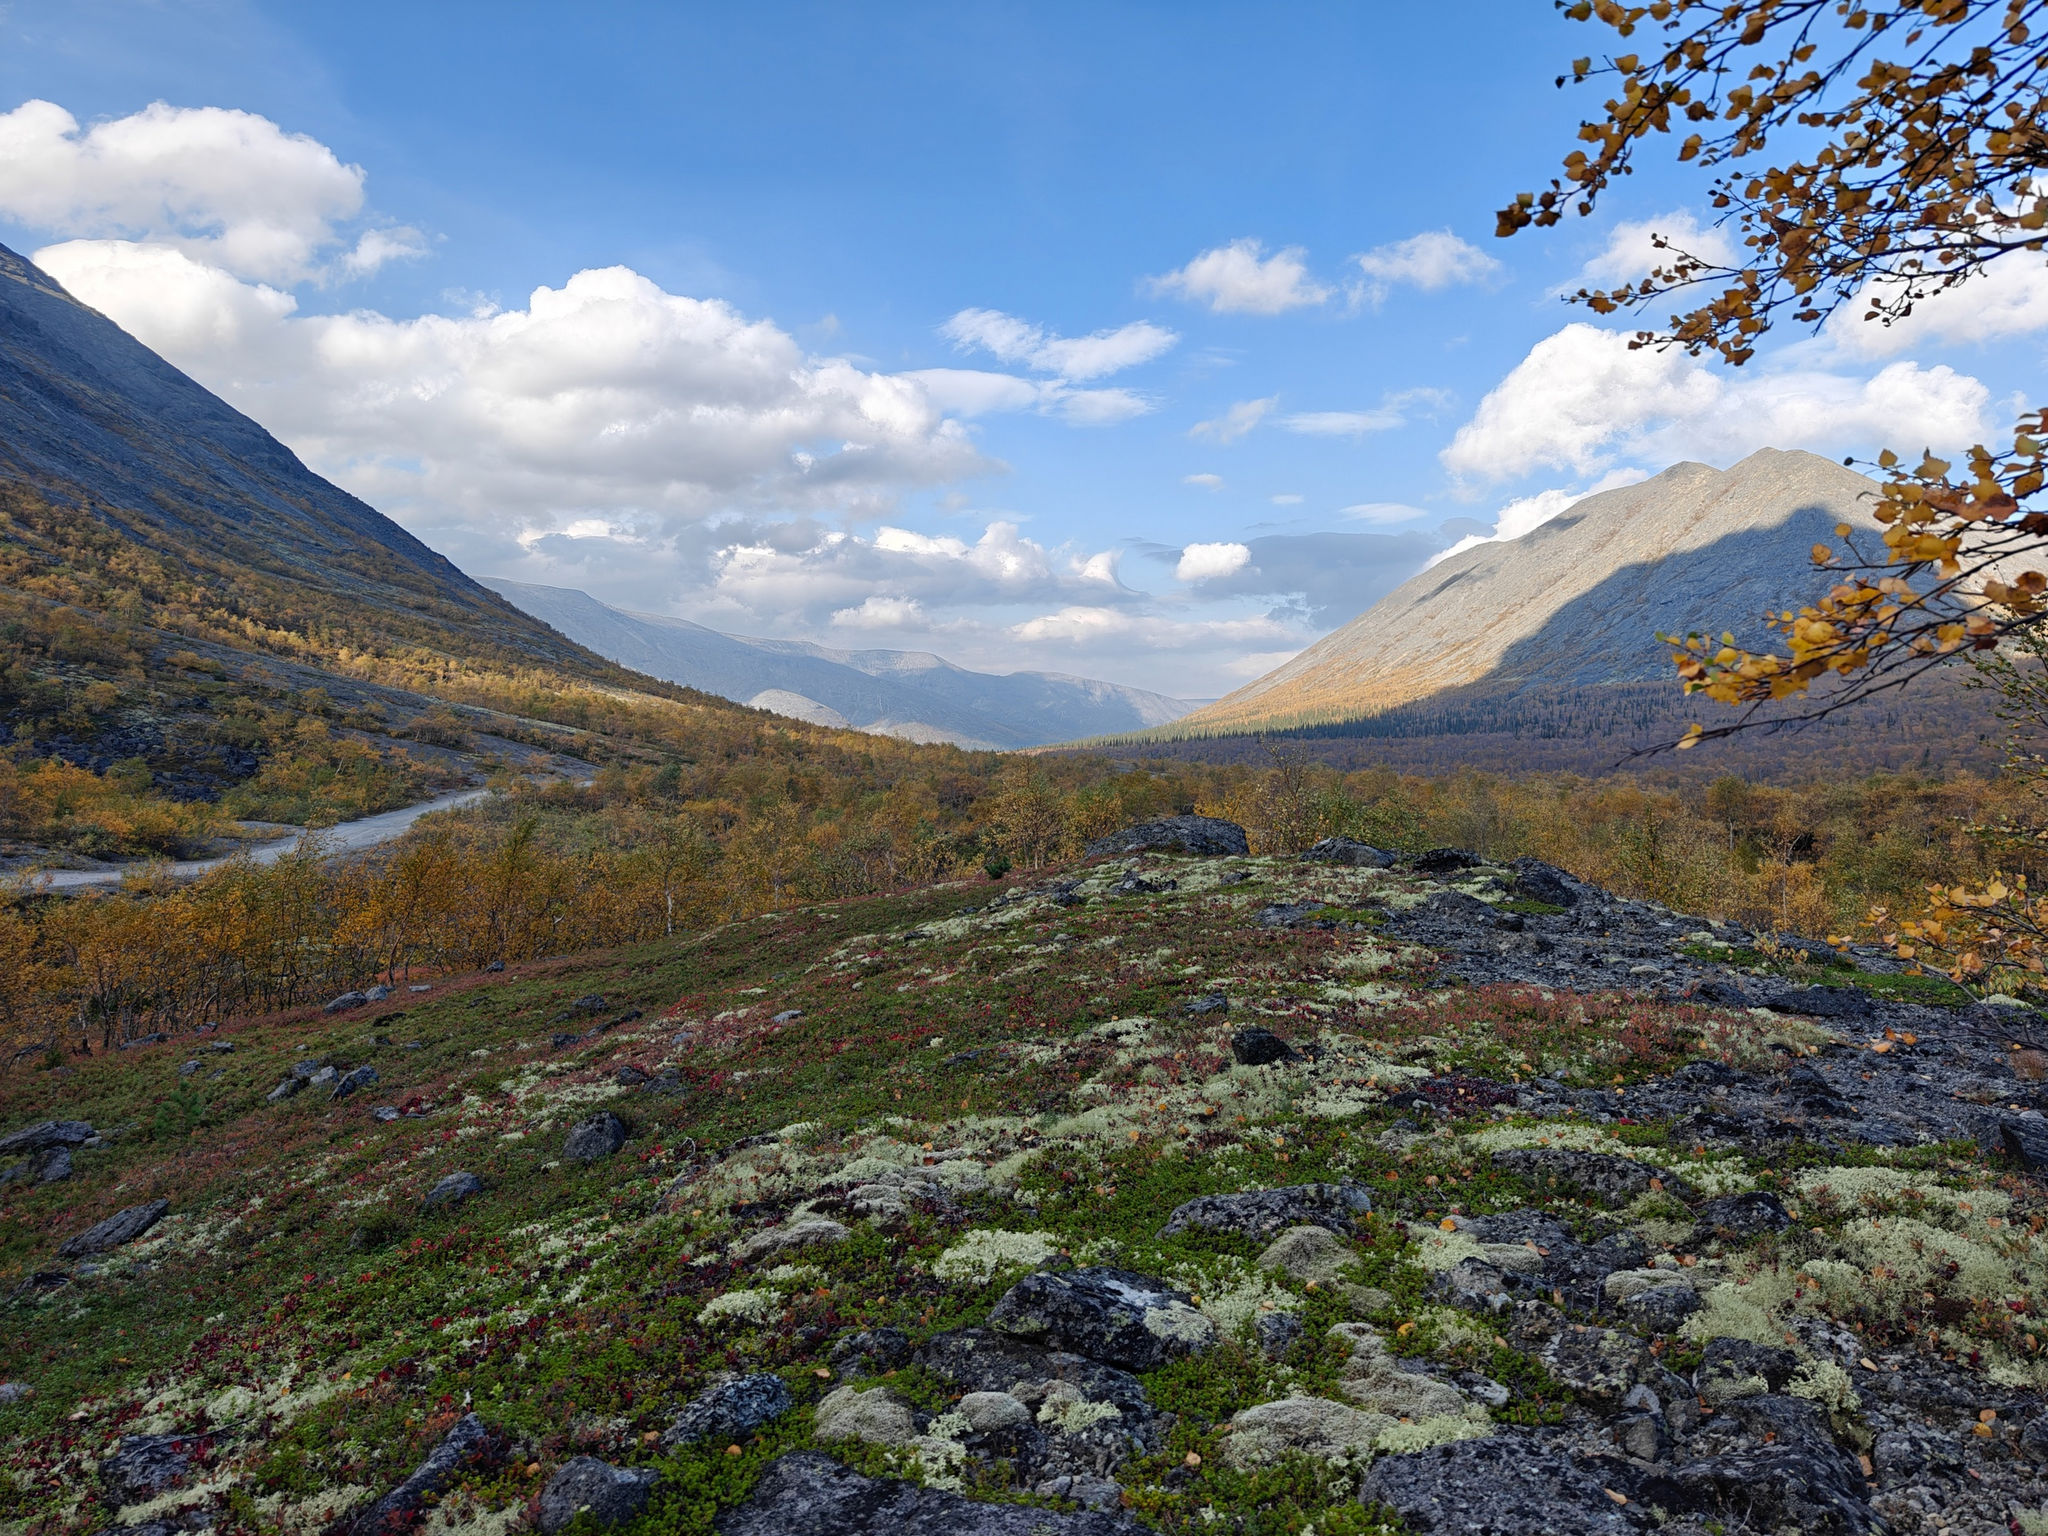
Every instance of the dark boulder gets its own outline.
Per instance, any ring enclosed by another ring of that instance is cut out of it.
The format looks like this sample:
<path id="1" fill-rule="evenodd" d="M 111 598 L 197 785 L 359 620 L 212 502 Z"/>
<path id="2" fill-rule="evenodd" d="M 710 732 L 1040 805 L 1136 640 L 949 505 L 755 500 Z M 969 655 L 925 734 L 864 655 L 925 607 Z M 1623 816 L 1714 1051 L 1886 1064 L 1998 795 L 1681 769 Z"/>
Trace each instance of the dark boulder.
<path id="1" fill-rule="evenodd" d="M 306 1085 L 306 1078 L 296 1075 L 290 1075 L 281 1080 L 266 1096 L 266 1102 L 279 1103 L 294 1096 L 303 1090 Z"/>
<path id="2" fill-rule="evenodd" d="M 1710 1403 L 1717 1396 L 1733 1396 L 1745 1381 L 1762 1380 L 1771 1392 L 1783 1392 L 1799 1366 L 1799 1357 L 1790 1350 L 1727 1337 L 1716 1337 L 1708 1341 L 1702 1352 L 1702 1363 L 1694 1379 Z"/>
<path id="3" fill-rule="evenodd" d="M 1298 1053 L 1284 1040 L 1263 1027 L 1248 1027 L 1234 1032 L 1231 1037 L 1232 1056 L 1240 1065 L 1257 1066 L 1298 1059 Z"/>
<path id="4" fill-rule="evenodd" d="M 457 1422 L 408 1478 L 360 1513 L 329 1528 L 337 1536 L 386 1536 L 418 1524 L 428 1496 L 443 1493 L 468 1471 L 500 1461 L 506 1449 L 504 1440 L 472 1412 Z"/>
<path id="5" fill-rule="evenodd" d="M 660 1437 L 663 1450 L 672 1450 L 702 1441 L 736 1443 L 791 1410 L 795 1399 L 782 1377 L 761 1372 L 712 1387 L 685 1406 Z"/>
<path id="6" fill-rule="evenodd" d="M 1391 1506 L 1418 1536 L 1465 1536 L 1469 1533 L 1502 1536 L 1633 1536 L 1637 1528 L 1603 1484 L 1579 1469 L 1566 1455 L 1519 1434 L 1504 1432 L 1486 1438 L 1456 1442 L 1413 1453 L 1383 1457 L 1374 1463 L 1359 1494 L 1362 1500 Z"/>
<path id="7" fill-rule="evenodd" d="M 912 1343 L 908 1335 L 899 1329 L 884 1327 L 856 1332 L 836 1341 L 829 1356 L 831 1368 L 840 1375 L 875 1376 L 900 1368 L 910 1361 Z"/>
<path id="8" fill-rule="evenodd" d="M 18 1182 L 41 1184 L 56 1182 L 69 1178 L 74 1170 L 70 1147 L 58 1146 L 41 1151 L 22 1161 L 0 1171 L 0 1185 Z"/>
<path id="9" fill-rule="evenodd" d="M 1300 862 L 1321 863 L 1352 867 L 1389 868 L 1395 863 L 1395 855 L 1365 843 L 1346 837 L 1335 836 L 1322 839 L 1300 855 Z"/>
<path id="10" fill-rule="evenodd" d="M 159 1199 L 127 1208 L 67 1240 L 57 1250 L 61 1258 L 80 1258 L 111 1250 L 141 1237 L 168 1212 L 169 1200 Z"/>
<path id="11" fill-rule="evenodd" d="M 352 1010 L 366 1005 L 370 1000 L 364 992 L 352 990 L 337 996 L 324 1005 L 323 1012 L 330 1014 Z"/>
<path id="12" fill-rule="evenodd" d="M 587 1513 L 593 1522 L 604 1527 L 636 1518 L 645 1511 L 651 1493 L 660 1480 L 658 1472 L 645 1468 L 621 1468 L 587 1455 L 574 1457 L 555 1472 L 539 1497 L 538 1524 L 545 1536 L 552 1536 L 579 1514 Z"/>
<path id="13" fill-rule="evenodd" d="M 483 1193 L 485 1187 L 479 1176 L 467 1171 L 457 1171 L 442 1177 L 428 1192 L 421 1203 L 424 1208 L 459 1205 L 472 1197 Z"/>
<path id="14" fill-rule="evenodd" d="M 1856 1479 L 1854 1464 L 1838 1453 L 1775 1446 L 1711 1457 L 1676 1469 L 1675 1480 L 1704 1509 L 1741 1518 L 1750 1529 L 1795 1530 L 1806 1536 L 1859 1536 L 1880 1528 Z"/>
<path id="15" fill-rule="evenodd" d="M 1682 1199 L 1691 1191 L 1677 1176 L 1662 1168 L 1617 1156 L 1558 1148 L 1513 1148 L 1492 1154 L 1493 1166 L 1527 1179 L 1541 1188 L 1555 1188 L 1579 1194 L 1612 1209 L 1652 1190 L 1654 1180 L 1664 1191 Z"/>
<path id="16" fill-rule="evenodd" d="M 1750 997 L 1740 986 L 1731 981 L 1711 978 L 1699 983 L 1692 993 L 1692 1000 L 1701 1003 L 1733 1008 L 1746 1008 L 1752 1005 Z"/>
<path id="17" fill-rule="evenodd" d="M 1442 889 L 1431 892 L 1421 906 L 1407 914 L 1409 920 L 1465 929 L 1488 929 L 1506 926 L 1505 919 L 1512 918 L 1519 924 L 1516 914 L 1504 914 L 1491 904 L 1460 891 Z"/>
<path id="18" fill-rule="evenodd" d="M 1240 825 L 1224 820 L 1203 816 L 1183 815 L 1135 825 L 1087 844 L 1084 855 L 1089 858 L 1153 851 L 1179 852 L 1204 857 L 1249 855 L 1248 835 Z"/>
<path id="19" fill-rule="evenodd" d="M 1453 873 L 1478 866 L 1486 862 L 1481 856 L 1468 850 L 1443 847 L 1429 850 L 1414 856 L 1408 860 L 1409 867 L 1419 873 L 1440 874 Z"/>
<path id="20" fill-rule="evenodd" d="M 1183 1005 L 1183 1012 L 1190 1015 L 1197 1016 L 1215 1013 L 1227 1013 L 1231 1007 L 1228 998 L 1222 992 L 1213 992 L 1189 1001 Z"/>
<path id="21" fill-rule="evenodd" d="M 96 1133 L 89 1122 L 49 1120 L 16 1131 L 0 1139 L 0 1156 L 13 1156 L 44 1151 L 60 1146 L 75 1147 L 93 1138 Z"/>
<path id="22" fill-rule="evenodd" d="M 574 1161 L 590 1162 L 614 1155 L 622 1149 L 627 1139 L 627 1128 L 618 1116 L 610 1112 L 599 1112 L 577 1123 L 566 1135 L 563 1151 L 565 1157 Z"/>
<path id="23" fill-rule="evenodd" d="M 1754 1191 L 1710 1200 L 1699 1207 L 1696 1213 L 1698 1224 L 1688 1240 L 1689 1246 L 1699 1246 L 1713 1239 L 1741 1241 L 1767 1233 L 1783 1230 L 1792 1224 L 1792 1218 L 1777 1195 L 1766 1191 Z"/>
<path id="24" fill-rule="evenodd" d="M 374 1066 L 364 1064 L 341 1076 L 331 1091 L 331 1099 L 338 1100 L 349 1096 L 360 1089 L 375 1085 L 380 1079 Z"/>
<path id="25" fill-rule="evenodd" d="M 1134 1372 L 1156 1370 L 1172 1359 L 1200 1351 L 1214 1341 L 1214 1326 L 1191 1306 L 1189 1294 L 1155 1278 L 1107 1266 L 1094 1266 L 1063 1272 L 1040 1272 L 1025 1277 L 999 1300 L 987 1319 L 991 1327 L 1049 1348 L 1074 1353 Z"/>
<path id="26" fill-rule="evenodd" d="M 1192 1228 L 1234 1233 L 1257 1242 L 1268 1242 L 1289 1226 L 1315 1225 L 1344 1236 L 1351 1232 L 1354 1218 L 1372 1211 L 1371 1194 L 1364 1186 L 1348 1182 L 1340 1184 L 1318 1183 L 1233 1194 L 1201 1196 L 1174 1209 L 1160 1234 L 1163 1238 Z"/>
<path id="27" fill-rule="evenodd" d="M 1582 887 L 1576 879 L 1557 867 L 1533 858 L 1524 857 L 1513 861 L 1516 891 L 1522 897 L 1570 909 L 1578 903 Z"/>
<path id="28" fill-rule="evenodd" d="M 1874 1017 L 1875 1007 L 1868 993 L 1855 987 L 1829 987 L 1821 986 L 1779 991 L 1767 994 L 1761 1000 L 1761 1006 L 1773 1011 L 1812 1017 L 1850 1021 L 1863 1021 Z"/>
<path id="29" fill-rule="evenodd" d="M 2048 1121 L 2006 1119 L 2001 1121 L 1999 1128 L 2005 1151 L 2030 1169 L 2048 1168 Z"/>
<path id="30" fill-rule="evenodd" d="M 1305 926 L 1334 929 L 1336 919 L 1316 917 L 1324 909 L 1322 903 L 1275 903 L 1262 908 L 1254 915 L 1258 926 L 1269 928 L 1297 928 Z"/>
<path id="31" fill-rule="evenodd" d="M 1143 1529 L 1121 1514 L 1090 1511 L 1068 1514 L 1017 1505 L 975 1502 L 955 1493 L 900 1480 L 867 1478 L 819 1452 L 788 1453 L 769 1465 L 748 1500 L 719 1516 L 714 1528 L 723 1536 L 1134 1536 Z"/>
<path id="32" fill-rule="evenodd" d="M 113 1454 L 100 1463 L 99 1480 L 116 1508 L 149 1500 L 184 1481 L 191 1472 L 194 1437 L 174 1435 L 125 1435 L 120 1438 Z"/>

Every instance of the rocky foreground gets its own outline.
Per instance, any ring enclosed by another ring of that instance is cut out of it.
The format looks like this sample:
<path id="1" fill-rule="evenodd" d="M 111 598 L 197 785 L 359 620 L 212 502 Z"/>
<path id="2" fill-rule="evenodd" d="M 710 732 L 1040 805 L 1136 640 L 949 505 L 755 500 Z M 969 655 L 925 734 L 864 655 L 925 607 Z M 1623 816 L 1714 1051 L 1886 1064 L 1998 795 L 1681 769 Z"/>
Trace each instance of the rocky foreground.
<path id="1" fill-rule="evenodd" d="M 1187 817 L 1107 839 L 1082 866 L 1019 888 L 961 887 L 789 917 L 574 970 L 455 983 L 380 1018 L 359 1011 L 231 1029 L 188 1062 L 166 1044 L 6 1099 L 49 1112 L 0 1141 L 14 1274 L 0 1409 L 12 1530 L 370 1535 L 407 1529 L 766 1533 L 1111 1532 L 1807 1533 L 2048 1531 L 2048 1420 L 2039 1313 L 2048 1275 L 2039 1016 L 2012 1001 L 1971 1002 L 1874 954 L 1795 944 L 1615 898 L 1548 866 L 1439 850 L 1408 860 L 1335 839 L 1298 860 L 1252 858 L 1230 825 Z M 99 1131 L 77 1101 L 137 1079 L 221 1083 L 219 1118 L 172 1141 Z M 108 1363 L 89 1381 L 68 1360 L 83 1331 Z M 130 1334 L 150 1308 L 213 1314 Z M 402 1018 L 421 1041 L 361 1031 Z"/>

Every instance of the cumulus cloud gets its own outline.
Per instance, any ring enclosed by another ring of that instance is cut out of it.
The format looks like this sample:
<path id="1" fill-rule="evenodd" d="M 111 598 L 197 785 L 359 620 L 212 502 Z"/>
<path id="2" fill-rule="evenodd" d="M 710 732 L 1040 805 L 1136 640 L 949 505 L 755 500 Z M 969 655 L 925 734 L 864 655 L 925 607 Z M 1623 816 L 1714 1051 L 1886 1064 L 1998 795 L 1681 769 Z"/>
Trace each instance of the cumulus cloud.
<path id="1" fill-rule="evenodd" d="M 1183 476 L 1183 483 L 1207 490 L 1219 490 L 1224 483 L 1221 477 L 1212 473 L 1196 473 Z"/>
<path id="2" fill-rule="evenodd" d="M 1641 468 L 1626 467 L 1612 470 L 1585 488 L 1551 488 L 1509 501 L 1500 508 L 1490 529 L 1472 519 L 1451 520 L 1465 529 L 1456 543 L 1427 560 L 1430 567 L 1453 555 L 1483 543 L 1507 541 L 1520 538 L 1591 495 L 1633 484 L 1649 477 Z"/>
<path id="3" fill-rule="evenodd" d="M 1213 312 L 1270 315 L 1324 303 L 1332 291 L 1309 276 L 1304 248 L 1290 246 L 1265 257 L 1261 240 L 1246 238 L 1201 253 L 1182 268 L 1151 280 L 1153 290 L 1207 305 Z"/>
<path id="4" fill-rule="evenodd" d="M 329 253 L 345 241 L 340 227 L 362 213 L 364 171 L 341 162 L 327 147 L 254 114 L 218 108 L 176 108 L 160 102 L 132 115 L 83 128 L 71 113 L 49 101 L 33 100 L 0 117 L 0 216 L 68 237 L 136 239 L 176 250 L 237 277 L 289 284 L 325 274 Z M 425 242 L 411 229 L 367 230 L 333 265 L 346 276 L 366 275 L 391 260 L 420 255 Z"/>
<path id="5" fill-rule="evenodd" d="M 1280 418 L 1277 424 L 1285 430 L 1302 435 L 1355 437 L 1405 426 L 1418 406 L 1424 416 L 1434 415 L 1436 409 L 1449 402 L 1448 392 L 1429 387 L 1387 393 L 1378 409 L 1346 411 L 1323 411 L 1299 413 Z"/>
<path id="6" fill-rule="evenodd" d="M 1657 268 L 1669 264 L 1682 252 L 1722 267 L 1735 264 L 1739 249 L 1727 231 L 1718 225 L 1701 225 L 1692 211 L 1676 210 L 1666 214 L 1615 224 L 1604 247 L 1583 265 L 1575 281 L 1554 291 L 1561 294 L 1582 286 L 1605 290 L 1633 283 Z M 1660 236 L 1667 242 L 1663 249 L 1655 243 Z"/>
<path id="7" fill-rule="evenodd" d="M 1251 552 L 1245 544 L 1231 542 L 1189 544 L 1183 549 L 1174 573 L 1177 580 L 1184 582 L 1198 582 L 1232 575 L 1250 562 Z"/>
<path id="8" fill-rule="evenodd" d="M 939 331 L 963 351 L 981 349 L 1005 362 L 1018 364 L 1071 381 L 1087 381 L 1148 362 L 1170 350 L 1179 338 L 1175 332 L 1141 320 L 1112 330 L 1101 330 L 1084 337 L 1070 338 L 1047 333 L 1043 328 L 995 310 L 968 309 L 955 314 Z"/>
<path id="9" fill-rule="evenodd" d="M 1189 430 L 1189 437 L 1206 439 L 1222 444 L 1233 442 L 1249 434 L 1277 406 L 1278 396 L 1238 402 L 1230 406 L 1220 417 L 1198 423 Z"/>
<path id="10" fill-rule="evenodd" d="M 1900 443 L 1911 448 L 1963 446 L 1986 435 L 1989 392 L 1980 381 L 1946 367 L 1898 361 L 1866 379 L 1789 366 L 1733 372 L 1672 350 L 1630 349 L 1626 337 L 1578 322 L 1544 339 L 1489 393 L 1439 457 L 1460 479 L 1498 481 L 1547 467 L 1593 476 L 1624 456 L 1666 463 L 1686 457 L 1725 460 L 1764 446 L 1813 448 L 1831 453 Z"/>
<path id="11" fill-rule="evenodd" d="M 1428 292 L 1448 287 L 1489 282 L 1503 270 L 1500 262 L 1446 230 L 1430 231 L 1377 247 L 1353 258 L 1363 275 L 1357 294 L 1362 301 L 1374 305 L 1382 303 L 1395 285 L 1412 286 Z"/>
<path id="12" fill-rule="evenodd" d="M 1825 326 L 1825 340 L 1840 357 L 1864 361 L 1893 356 L 1917 346 L 1948 344 L 1981 344 L 2026 335 L 2048 328 L 2048 268 L 2035 253 L 2022 253 L 2003 259 L 1960 286 L 1917 300 L 1911 315 L 1887 325 L 1862 320 L 1870 295 L 1867 290 L 1836 311 Z"/>

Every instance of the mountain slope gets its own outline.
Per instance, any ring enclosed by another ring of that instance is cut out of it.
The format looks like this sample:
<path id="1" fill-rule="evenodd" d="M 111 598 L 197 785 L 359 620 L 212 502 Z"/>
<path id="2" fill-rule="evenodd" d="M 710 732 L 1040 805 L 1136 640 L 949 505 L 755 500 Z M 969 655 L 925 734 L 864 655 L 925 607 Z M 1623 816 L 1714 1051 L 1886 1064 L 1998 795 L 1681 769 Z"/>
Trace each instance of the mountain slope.
<path id="1" fill-rule="evenodd" d="M 822 725 L 852 724 L 861 730 L 919 741 L 948 741 L 967 747 L 1017 748 L 1161 725 L 1178 719 L 1192 707 L 1188 702 L 1097 680 L 1035 672 L 995 675 L 969 671 L 928 653 L 879 650 L 844 651 L 804 642 L 727 635 L 686 620 L 615 609 L 580 591 L 485 577 L 484 585 L 600 654 L 657 677 Z"/>
<path id="2" fill-rule="evenodd" d="M 1873 531 L 1869 480 L 1814 454 L 1766 449 L 1725 471 L 1683 462 L 1648 481 L 1587 498 L 1518 540 L 1479 545 L 1434 565 L 1276 671 L 1178 722 L 1174 732 L 1239 731 L 1366 718 L 1461 688 L 1479 688 L 1496 697 L 1545 688 L 1581 689 L 1660 681 L 1669 675 L 1668 649 L 1653 634 L 1736 627 L 1829 579 L 1812 572 L 1807 552 L 1842 523 Z"/>

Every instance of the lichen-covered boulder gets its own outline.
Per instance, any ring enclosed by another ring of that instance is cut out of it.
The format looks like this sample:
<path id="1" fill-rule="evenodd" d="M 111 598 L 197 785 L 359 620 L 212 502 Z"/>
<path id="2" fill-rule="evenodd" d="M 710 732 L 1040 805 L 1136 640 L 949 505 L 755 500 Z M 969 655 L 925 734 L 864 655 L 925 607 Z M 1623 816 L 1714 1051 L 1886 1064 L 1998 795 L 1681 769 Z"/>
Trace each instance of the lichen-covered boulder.
<path id="1" fill-rule="evenodd" d="M 1193 1228 L 1230 1232 L 1255 1240 L 1270 1241 L 1288 1226 L 1315 1225 L 1339 1233 L 1349 1233 L 1355 1217 L 1372 1211 L 1371 1193 L 1362 1185 L 1347 1182 L 1340 1184 L 1310 1184 L 1236 1194 L 1198 1197 L 1179 1206 L 1171 1214 L 1160 1235 L 1165 1237 Z"/>
<path id="2" fill-rule="evenodd" d="M 1089 1511 L 1069 1514 L 1017 1505 L 974 1502 L 952 1492 L 899 1480 L 868 1478 L 817 1452 L 794 1452 L 769 1465 L 746 1502 L 724 1513 L 715 1524 L 722 1536 L 1138 1536 L 1141 1528 L 1119 1512 Z"/>
<path id="3" fill-rule="evenodd" d="M 1177 852 L 1206 857 L 1249 855 L 1248 835 L 1240 825 L 1221 819 L 1190 814 L 1141 823 L 1088 843 L 1084 856 L 1091 858 L 1151 851 Z"/>
<path id="4" fill-rule="evenodd" d="M 168 1212 L 169 1200 L 159 1199 L 126 1208 L 65 1241 L 58 1249 L 59 1257 L 80 1258 L 111 1250 L 143 1236 Z"/>
<path id="5" fill-rule="evenodd" d="M 1043 1272 L 1027 1276 L 1002 1297 L 989 1316 L 990 1327 L 1054 1348 L 1070 1351 L 1132 1371 L 1151 1371 L 1176 1358 L 1204 1350 L 1216 1341 L 1215 1325 L 1192 1305 L 1189 1295 L 1158 1279 L 1106 1266 L 1094 1266 L 1066 1272 Z"/>
<path id="6" fill-rule="evenodd" d="M 607 1111 L 600 1111 L 574 1125 L 565 1138 L 563 1152 L 564 1158 L 581 1162 L 592 1162 L 614 1155 L 623 1148 L 627 1139 L 627 1128 L 617 1115 Z"/>
<path id="7" fill-rule="evenodd" d="M 795 1399 L 782 1377 L 761 1372 L 712 1387 L 688 1404 L 662 1434 L 660 1443 L 667 1451 L 706 1440 L 738 1442 L 793 1408 Z"/>
<path id="8" fill-rule="evenodd" d="M 587 1514 L 596 1524 L 609 1526 L 637 1518 L 645 1512 L 651 1493 L 660 1481 L 658 1472 L 647 1468 L 621 1468 L 589 1456 L 577 1456 L 555 1472 L 539 1498 L 538 1525 L 545 1536 L 551 1536 L 580 1514 Z"/>
<path id="9" fill-rule="evenodd" d="M 1579 1469 L 1563 1451 L 1551 1449 L 1526 1436 L 1497 1434 L 1485 1439 L 1453 1442 L 1406 1454 L 1383 1456 L 1374 1464 L 1359 1493 L 1362 1500 L 1388 1505 L 1403 1517 L 1410 1531 L 1435 1536 L 1484 1531 L 1489 1536 L 1635 1536 L 1637 1526 L 1602 1484 Z"/>
<path id="10" fill-rule="evenodd" d="M 815 1438 L 824 1443 L 847 1440 L 886 1446 L 909 1445 L 918 1436 L 918 1426 L 909 1405 L 883 1386 L 864 1390 L 844 1385 L 827 1395 L 816 1409 Z"/>
<path id="11" fill-rule="evenodd" d="M 1296 1396 L 1240 1410 L 1230 1421 L 1223 1443 L 1224 1461 L 1243 1470 L 1272 1463 L 1291 1451 L 1326 1460 L 1342 1455 L 1369 1456 L 1378 1436 L 1399 1421 L 1385 1413 L 1366 1411 L 1326 1399 L 1309 1396 Z"/>

